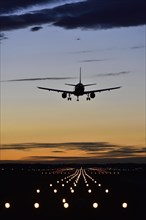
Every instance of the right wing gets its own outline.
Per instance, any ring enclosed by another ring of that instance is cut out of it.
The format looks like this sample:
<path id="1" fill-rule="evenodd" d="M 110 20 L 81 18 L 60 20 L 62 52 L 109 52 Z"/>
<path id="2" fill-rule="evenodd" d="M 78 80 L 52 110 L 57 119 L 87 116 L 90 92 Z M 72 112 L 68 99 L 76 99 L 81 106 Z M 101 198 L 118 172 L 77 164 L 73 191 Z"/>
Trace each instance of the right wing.
<path id="1" fill-rule="evenodd" d="M 121 86 L 117 87 L 113 87 L 111 88 L 99 89 L 95 90 L 85 91 L 84 94 L 88 94 L 92 92 L 99 92 L 108 91 L 121 88 Z"/>
<path id="2" fill-rule="evenodd" d="M 37 88 L 50 91 L 60 92 L 64 93 L 63 92 L 70 94 L 74 94 L 74 91 L 70 91 L 57 89 L 54 89 L 42 87 L 37 87 Z"/>

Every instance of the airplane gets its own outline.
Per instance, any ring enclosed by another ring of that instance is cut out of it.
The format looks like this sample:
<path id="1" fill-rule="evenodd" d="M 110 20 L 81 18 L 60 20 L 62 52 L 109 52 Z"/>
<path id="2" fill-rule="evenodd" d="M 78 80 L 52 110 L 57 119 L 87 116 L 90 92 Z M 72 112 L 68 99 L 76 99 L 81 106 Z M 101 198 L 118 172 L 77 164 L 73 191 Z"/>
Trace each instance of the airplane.
<path id="1" fill-rule="evenodd" d="M 101 93 L 100 92 L 113 90 L 121 88 L 121 86 L 109 88 L 101 89 L 97 89 L 93 90 L 85 91 L 85 87 L 89 86 L 96 85 L 96 83 L 88 84 L 82 84 L 81 79 L 81 66 L 80 68 L 80 72 L 79 83 L 75 84 L 68 84 L 66 83 L 65 85 L 73 86 L 74 88 L 74 90 L 72 91 L 66 90 L 56 89 L 41 87 L 37 87 L 37 88 L 45 90 L 57 92 L 61 92 L 62 93 L 62 97 L 63 99 L 67 98 L 67 100 L 71 100 L 71 95 L 77 96 L 77 101 L 79 101 L 79 96 L 87 95 L 86 101 L 87 100 L 89 100 L 95 98 L 95 93 L 97 92 Z"/>

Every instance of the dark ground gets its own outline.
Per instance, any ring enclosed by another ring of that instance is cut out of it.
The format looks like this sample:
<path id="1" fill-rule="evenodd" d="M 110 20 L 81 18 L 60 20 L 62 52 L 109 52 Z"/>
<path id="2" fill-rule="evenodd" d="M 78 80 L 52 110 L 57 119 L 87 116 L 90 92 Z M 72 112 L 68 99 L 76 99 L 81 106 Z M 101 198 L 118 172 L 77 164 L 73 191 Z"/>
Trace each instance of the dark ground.
<path id="1" fill-rule="evenodd" d="M 97 165 L 72 165 L 44 165 L 36 164 L 32 165 L 28 164 L 0 164 L 0 220 L 11 219 L 42 219 L 40 220 L 47 219 L 85 219 L 130 220 L 135 219 L 142 220 L 146 220 L 146 164 L 119 164 Z M 64 197 L 69 204 L 69 208 L 64 209 L 62 200 Z M 34 206 L 35 201 L 39 203 L 40 207 L 36 210 Z M 6 201 L 10 203 L 10 208 L 6 210 L 5 205 Z M 93 208 L 93 202 L 98 202 L 98 208 Z M 123 202 L 127 203 L 127 208 L 122 207 Z M 70 187 L 74 188 L 74 193 L 71 193 Z M 88 193 L 88 189 L 92 189 L 92 193 Z M 54 193 L 53 189 L 57 189 L 57 193 Z M 40 193 L 35 192 L 40 188 Z M 109 192 L 105 193 L 106 188 Z M 88 182 L 89 186 L 85 186 Z"/>

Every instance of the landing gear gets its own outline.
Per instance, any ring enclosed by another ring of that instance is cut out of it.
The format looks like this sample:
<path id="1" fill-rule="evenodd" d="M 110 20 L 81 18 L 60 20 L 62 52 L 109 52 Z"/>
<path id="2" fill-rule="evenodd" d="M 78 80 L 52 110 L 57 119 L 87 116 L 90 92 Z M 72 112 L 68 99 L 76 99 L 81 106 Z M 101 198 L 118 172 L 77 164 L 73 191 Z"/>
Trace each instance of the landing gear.
<path id="1" fill-rule="evenodd" d="M 89 94 L 87 94 L 87 98 L 86 99 L 87 101 L 90 100 Z"/>
<path id="2" fill-rule="evenodd" d="M 71 100 L 70 94 L 69 93 L 68 100 L 72 101 Z"/>
<path id="3" fill-rule="evenodd" d="M 77 101 L 79 101 L 79 97 L 77 95 Z"/>

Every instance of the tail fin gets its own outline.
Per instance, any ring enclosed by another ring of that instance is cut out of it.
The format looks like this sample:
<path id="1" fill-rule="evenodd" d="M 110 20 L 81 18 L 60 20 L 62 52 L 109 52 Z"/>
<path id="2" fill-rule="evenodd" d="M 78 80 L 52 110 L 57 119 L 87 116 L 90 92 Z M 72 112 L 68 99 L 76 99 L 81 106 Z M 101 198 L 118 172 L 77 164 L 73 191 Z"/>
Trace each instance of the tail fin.
<path id="1" fill-rule="evenodd" d="M 81 83 L 81 66 L 80 69 L 80 74 L 79 83 Z"/>

